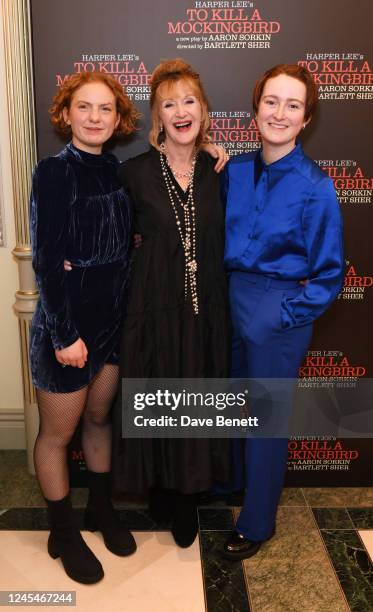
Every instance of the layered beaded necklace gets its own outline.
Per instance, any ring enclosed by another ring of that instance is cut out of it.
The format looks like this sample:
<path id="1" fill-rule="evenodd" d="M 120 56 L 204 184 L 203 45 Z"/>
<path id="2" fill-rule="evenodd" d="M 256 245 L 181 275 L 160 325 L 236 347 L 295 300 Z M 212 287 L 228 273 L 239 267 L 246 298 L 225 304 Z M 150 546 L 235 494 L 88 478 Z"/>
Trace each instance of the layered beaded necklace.
<path id="1" fill-rule="evenodd" d="M 172 173 L 176 179 L 188 179 L 188 187 L 190 181 L 193 176 L 194 170 L 195 161 L 195 157 L 193 157 L 191 169 L 187 170 L 184 172 L 175 170 L 171 165 L 167 156 L 166 155 L 166 160 L 169 167 L 172 172 Z"/>
<path id="2" fill-rule="evenodd" d="M 184 291 L 185 301 L 188 297 L 188 289 L 190 292 L 194 316 L 199 314 L 197 284 L 196 236 L 196 224 L 195 205 L 193 195 L 194 173 L 196 158 L 195 154 L 193 157 L 191 170 L 184 174 L 188 174 L 184 178 L 189 178 L 188 195 L 184 203 L 171 179 L 166 164 L 169 166 L 175 177 L 182 178 L 179 173 L 175 173 L 171 168 L 166 155 L 160 152 L 160 160 L 162 172 L 170 201 L 175 217 L 176 223 L 184 253 L 185 261 L 185 268 Z M 184 229 L 180 219 L 179 214 L 177 209 L 176 202 L 179 204 L 184 214 Z"/>

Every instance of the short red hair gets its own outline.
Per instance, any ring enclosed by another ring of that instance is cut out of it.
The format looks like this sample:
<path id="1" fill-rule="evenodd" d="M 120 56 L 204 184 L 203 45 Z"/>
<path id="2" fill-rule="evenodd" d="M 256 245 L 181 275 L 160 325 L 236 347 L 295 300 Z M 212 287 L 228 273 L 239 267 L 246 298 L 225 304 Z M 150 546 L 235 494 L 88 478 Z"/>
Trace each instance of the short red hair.
<path id="1" fill-rule="evenodd" d="M 140 114 L 119 83 L 109 74 L 98 72 L 82 72 L 71 75 L 63 84 L 54 97 L 52 105 L 49 111 L 51 117 L 51 121 L 55 128 L 64 136 L 71 136 L 71 126 L 66 123 L 63 116 L 63 108 L 69 109 L 73 96 L 79 88 L 86 84 L 97 82 L 105 84 L 111 90 L 115 97 L 116 101 L 116 110 L 120 117 L 118 125 L 114 132 L 114 135 L 126 135 L 130 134 L 136 130 L 136 124 Z"/>
<path id="2" fill-rule="evenodd" d="M 318 101 L 318 88 L 310 71 L 306 68 L 297 64 L 278 64 L 264 73 L 256 82 L 253 93 L 253 107 L 255 115 L 258 111 L 259 103 L 262 96 L 265 84 L 270 79 L 278 76 L 284 74 L 300 81 L 306 86 L 305 120 L 307 121 L 314 115 Z"/>

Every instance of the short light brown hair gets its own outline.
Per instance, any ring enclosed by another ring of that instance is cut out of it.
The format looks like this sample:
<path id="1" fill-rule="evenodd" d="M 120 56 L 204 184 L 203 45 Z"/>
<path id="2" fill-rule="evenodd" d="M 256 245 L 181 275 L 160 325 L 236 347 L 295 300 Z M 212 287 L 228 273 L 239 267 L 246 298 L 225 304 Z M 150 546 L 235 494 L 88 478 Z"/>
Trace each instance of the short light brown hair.
<path id="1" fill-rule="evenodd" d="M 109 74 L 98 72 L 81 72 L 70 76 L 63 84 L 54 97 L 52 105 L 49 111 L 52 123 L 59 133 L 65 136 L 71 136 L 71 126 L 66 123 L 63 116 L 63 108 L 69 109 L 71 104 L 72 99 L 77 90 L 85 84 L 97 82 L 105 84 L 112 92 L 116 100 L 116 110 L 120 117 L 118 125 L 114 131 L 114 135 L 120 136 L 130 134 L 136 130 L 136 124 L 140 114 L 119 83 Z"/>
<path id="2" fill-rule="evenodd" d="M 210 120 L 208 112 L 209 104 L 199 74 L 193 69 L 191 65 L 179 58 L 163 61 L 155 68 L 150 82 L 151 90 L 150 104 L 151 110 L 151 129 L 149 135 L 149 140 L 152 145 L 159 149 L 159 146 L 165 137 L 164 132 L 160 132 L 160 123 L 158 113 L 160 100 L 164 92 L 169 92 L 176 83 L 183 81 L 191 85 L 193 91 L 201 106 L 202 114 L 200 131 L 197 137 L 196 146 L 199 147 L 205 139 L 210 125 Z"/>
<path id="3" fill-rule="evenodd" d="M 256 82 L 253 93 L 253 107 L 255 115 L 258 111 L 259 103 L 262 96 L 265 84 L 270 79 L 283 74 L 294 78 L 304 83 L 306 90 L 305 117 L 305 121 L 308 121 L 315 113 L 318 101 L 318 88 L 310 71 L 306 68 L 297 64 L 278 64 L 264 73 Z"/>

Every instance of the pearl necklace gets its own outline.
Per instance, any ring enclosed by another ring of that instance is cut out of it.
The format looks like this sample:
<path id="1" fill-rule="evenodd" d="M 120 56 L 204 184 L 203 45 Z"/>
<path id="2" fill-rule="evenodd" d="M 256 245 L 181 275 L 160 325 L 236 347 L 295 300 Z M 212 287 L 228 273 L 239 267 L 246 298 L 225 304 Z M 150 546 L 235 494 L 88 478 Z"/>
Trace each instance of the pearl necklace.
<path id="1" fill-rule="evenodd" d="M 169 167 L 172 172 L 172 173 L 176 179 L 181 179 L 185 178 L 189 180 L 189 182 L 192 177 L 194 172 L 194 168 L 195 158 L 193 158 L 192 165 L 191 169 L 184 172 L 175 170 L 171 165 L 167 155 L 166 156 L 166 160 Z"/>
<path id="2" fill-rule="evenodd" d="M 184 251 L 185 263 L 184 294 L 185 300 L 187 300 L 188 294 L 188 289 L 190 290 L 193 312 L 197 316 L 199 312 L 197 289 L 197 271 L 196 248 L 196 228 L 195 205 L 193 196 L 194 171 L 196 160 L 196 156 L 193 157 L 189 180 L 189 193 L 185 203 L 179 195 L 176 188 L 171 179 L 167 170 L 166 162 L 168 161 L 166 156 L 160 151 L 160 160 L 162 172 L 170 201 L 174 214 L 182 246 Z M 175 197 L 184 213 L 184 229 L 183 229 L 176 206 Z M 176 178 L 176 175 L 170 168 Z"/>

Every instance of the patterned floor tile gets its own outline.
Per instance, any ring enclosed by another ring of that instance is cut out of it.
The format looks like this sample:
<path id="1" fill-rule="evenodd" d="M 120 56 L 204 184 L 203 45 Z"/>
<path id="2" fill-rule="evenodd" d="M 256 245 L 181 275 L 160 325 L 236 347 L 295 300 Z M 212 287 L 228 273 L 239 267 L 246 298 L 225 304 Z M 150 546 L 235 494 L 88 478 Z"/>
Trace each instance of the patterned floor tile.
<path id="1" fill-rule="evenodd" d="M 369 507 L 373 507 L 373 487 L 353 487 L 347 488 L 338 487 L 334 488 L 303 488 L 303 491 L 308 504 L 313 507 Z"/>
<path id="2" fill-rule="evenodd" d="M 326 611 L 347 612 L 346 602 L 310 510 L 306 508 L 280 507 L 278 513 L 276 535 L 269 542 L 265 543 L 257 554 L 244 562 L 249 593 L 253 612 L 322 612 Z"/>
<path id="3" fill-rule="evenodd" d="M 312 508 L 312 510 L 319 528 L 320 529 L 352 529 L 353 525 L 349 515 L 345 508 Z"/>
<path id="4" fill-rule="evenodd" d="M 250 606 L 247 594 L 243 568 L 241 563 L 233 563 L 223 558 L 221 554 L 222 549 L 229 532 L 202 531 L 200 535 L 201 557 L 204 577 L 205 593 L 207 608 L 208 612 L 250 612 Z"/>
<path id="5" fill-rule="evenodd" d="M 352 612 L 367 612 L 373 609 L 373 566 L 365 549 L 358 535 L 355 531 L 339 530 L 323 530 L 321 533 L 343 589 L 349 605 Z"/>

